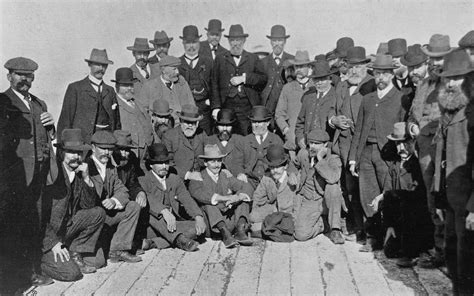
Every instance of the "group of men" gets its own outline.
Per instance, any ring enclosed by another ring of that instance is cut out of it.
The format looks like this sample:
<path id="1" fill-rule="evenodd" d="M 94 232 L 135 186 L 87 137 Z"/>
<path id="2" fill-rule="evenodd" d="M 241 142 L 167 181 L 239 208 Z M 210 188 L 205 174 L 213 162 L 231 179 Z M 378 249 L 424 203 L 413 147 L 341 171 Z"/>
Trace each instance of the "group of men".
<path id="1" fill-rule="evenodd" d="M 94 49 L 86 61 L 91 74 L 67 87 L 57 125 L 45 102 L 29 93 L 38 64 L 20 56 L 5 63 L 10 88 L 0 96 L 0 159 L 2 166 L 0 182 L 0 233 L 2 237 L 0 279 L 26 277 L 34 285 L 51 284 L 52 280 L 75 281 L 110 262 L 139 262 L 144 251 L 153 248 L 177 247 L 186 251 L 197 251 L 205 236 L 221 239 L 226 248 L 253 245 L 250 235 L 278 241 L 307 240 L 325 233 L 335 245 L 352 239 L 362 244 L 361 251 L 366 252 L 381 248 L 401 266 L 439 267 L 446 260 L 455 295 L 474 293 L 474 99 L 474 31 L 468 32 L 459 42 L 459 48 L 450 47 L 449 35 L 434 34 L 426 45 L 409 45 L 401 37 L 380 44 L 377 54 L 370 56 L 349 37 L 339 38 L 333 51 L 311 59 L 307 51 L 297 51 L 294 56 L 284 51 L 288 36 L 283 25 L 274 25 L 267 36 L 273 50 L 269 53 L 251 53 L 243 49 L 248 35 L 240 24 L 229 26 L 229 51 L 220 44 L 223 29 L 221 21 L 213 18 L 206 29 L 208 40 L 202 41 L 197 26 L 185 25 L 181 37 L 185 53 L 180 58 L 167 55 L 173 39 L 164 31 L 156 31 L 153 41 L 138 37 L 128 48 L 135 59 L 133 66 L 116 69 L 115 89 L 104 82 L 103 77 L 110 63 L 106 50 Z"/>

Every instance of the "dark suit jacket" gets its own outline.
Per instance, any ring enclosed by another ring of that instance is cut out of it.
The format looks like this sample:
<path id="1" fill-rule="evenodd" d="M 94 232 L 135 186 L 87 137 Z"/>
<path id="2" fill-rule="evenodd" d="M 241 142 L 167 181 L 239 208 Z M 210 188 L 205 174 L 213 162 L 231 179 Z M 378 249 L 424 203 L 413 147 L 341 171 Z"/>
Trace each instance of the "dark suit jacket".
<path id="1" fill-rule="evenodd" d="M 281 76 L 281 72 L 283 68 L 283 62 L 290 59 L 294 59 L 294 56 L 287 53 L 283 52 L 281 61 L 279 65 L 277 65 L 273 57 L 272 53 L 262 59 L 263 67 L 268 79 L 265 87 L 261 94 L 262 100 L 262 105 L 266 106 L 271 112 L 275 112 L 276 106 L 284 83 Z"/>
<path id="2" fill-rule="evenodd" d="M 221 152 L 228 155 L 223 159 L 223 163 L 226 169 L 228 170 L 235 176 L 239 175 L 240 173 L 244 173 L 244 157 L 242 151 L 244 150 L 237 147 L 240 146 L 244 143 L 244 137 L 237 134 L 233 134 L 229 140 L 226 146 L 224 147 L 221 142 L 216 135 L 209 136 L 206 140 L 206 144 L 217 144 Z"/>
<path id="3" fill-rule="evenodd" d="M 141 170 L 139 160 L 135 154 L 131 151 L 129 159 L 126 165 L 122 166 L 116 166 L 118 176 L 129 192 L 130 200 L 136 200 L 136 197 L 139 192 L 144 191 L 139 182 L 138 179 L 139 176 L 144 175 L 144 172 Z"/>
<path id="4" fill-rule="evenodd" d="M 151 63 L 150 66 L 150 71 L 149 75 L 150 75 L 148 79 L 146 79 L 139 70 L 137 65 L 135 64 L 134 64 L 130 66 L 131 71 L 132 70 L 134 78 L 138 79 L 138 81 L 134 83 L 134 90 L 135 96 L 138 96 L 144 83 L 150 79 L 154 78 L 160 75 L 160 72 L 156 70 L 158 69 L 155 67 L 151 67 Z"/>
<path id="5" fill-rule="evenodd" d="M 412 103 L 416 93 L 416 87 L 409 76 L 408 76 L 403 80 L 405 84 L 401 87 L 400 87 L 397 82 L 397 78 L 395 76 L 392 80 L 392 82 L 397 89 L 402 92 L 403 96 L 402 101 L 402 105 L 405 110 L 410 110 L 411 108 Z M 408 117 L 408 113 L 407 112 L 406 117 Z"/>
<path id="6" fill-rule="evenodd" d="M 212 94 L 211 83 L 211 74 L 213 63 L 212 58 L 210 59 L 204 56 L 200 56 L 197 63 L 194 68 L 191 68 L 183 54 L 180 58 L 181 64 L 178 68 L 180 75 L 182 75 L 188 83 L 194 98 L 196 102 L 203 101 L 210 98 Z M 199 82 L 194 86 L 195 82 L 191 80 L 195 74 L 196 71 L 199 78 Z M 198 89 L 195 88 L 199 85 Z"/>
<path id="7" fill-rule="evenodd" d="M 199 53 L 200 57 L 205 57 L 213 61 L 212 53 L 211 51 L 211 47 L 208 41 L 206 40 L 200 42 L 200 46 Z M 228 50 L 220 45 L 219 43 L 216 52 L 216 56 L 219 55 L 226 53 Z"/>
<path id="8" fill-rule="evenodd" d="M 72 128 L 77 128 L 81 129 L 83 138 L 86 143 L 90 143 L 91 137 L 95 131 L 95 127 L 99 101 L 98 100 L 98 94 L 92 86 L 87 76 L 85 79 L 70 84 L 67 88 L 62 107 L 61 113 L 58 122 L 58 142 L 60 141 L 60 137 L 62 130 Z M 104 83 L 102 87 L 102 104 L 110 119 L 109 125 L 109 129 L 113 131 L 121 129 L 120 117 L 117 100 L 114 88 Z"/>
<path id="9" fill-rule="evenodd" d="M 255 55 L 244 50 L 242 53 L 239 65 L 236 65 L 234 59 L 229 52 L 216 56 L 214 63 L 212 74 L 212 84 L 213 94 L 211 104 L 211 109 L 221 108 L 224 106 L 226 98 L 230 94 L 231 89 L 236 87 L 230 84 L 230 79 L 235 76 L 246 74 L 246 81 L 242 88 L 243 93 L 247 96 L 252 106 L 259 105 L 261 104 L 260 93 L 263 89 L 267 81 L 267 78 L 261 60 Z"/>

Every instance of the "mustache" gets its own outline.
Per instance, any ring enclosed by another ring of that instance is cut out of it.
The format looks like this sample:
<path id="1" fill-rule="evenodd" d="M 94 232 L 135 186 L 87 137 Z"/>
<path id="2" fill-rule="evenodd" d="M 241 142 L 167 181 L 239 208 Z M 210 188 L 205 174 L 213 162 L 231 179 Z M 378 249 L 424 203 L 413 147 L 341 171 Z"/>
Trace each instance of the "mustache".
<path id="1" fill-rule="evenodd" d="M 24 80 L 19 82 L 18 82 L 17 86 L 20 88 L 24 86 L 26 86 L 31 87 L 31 83 L 27 82 L 29 81 Z"/>
<path id="2" fill-rule="evenodd" d="M 103 75 L 105 74 L 105 70 L 100 69 L 98 70 L 97 70 L 93 73 L 95 74 L 99 74 L 99 73 Z"/>
<path id="3" fill-rule="evenodd" d="M 148 59 L 146 58 L 140 58 L 136 60 L 137 64 L 138 62 L 147 63 L 148 61 Z"/>
<path id="4" fill-rule="evenodd" d="M 70 159 L 68 163 L 69 165 L 74 164 L 78 164 L 78 165 L 82 164 L 82 161 L 78 158 L 74 158 L 76 159 Z"/>

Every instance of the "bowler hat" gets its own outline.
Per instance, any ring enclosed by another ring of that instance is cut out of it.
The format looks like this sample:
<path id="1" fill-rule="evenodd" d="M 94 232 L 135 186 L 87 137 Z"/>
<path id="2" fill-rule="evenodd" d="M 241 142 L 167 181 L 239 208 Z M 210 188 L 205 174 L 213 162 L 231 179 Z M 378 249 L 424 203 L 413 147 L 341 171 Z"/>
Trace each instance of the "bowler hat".
<path id="1" fill-rule="evenodd" d="M 186 42 L 198 42 L 200 37 L 203 35 L 199 35 L 198 29 L 196 26 L 192 25 L 188 25 L 183 28 L 183 36 L 180 36 L 181 39 Z"/>
<path id="2" fill-rule="evenodd" d="M 111 80 L 112 82 L 120 84 L 132 84 L 139 80 L 133 76 L 133 72 L 130 68 L 126 67 L 124 67 L 116 70 L 115 76 L 115 80 Z"/>
<path id="3" fill-rule="evenodd" d="M 365 48 L 360 46 L 356 46 L 348 49 L 347 53 L 346 60 L 348 64 L 357 64 L 368 63 L 371 59 L 367 58 Z"/>
<path id="4" fill-rule="evenodd" d="M 432 35 L 429 41 L 429 44 L 422 46 L 421 48 L 424 53 L 430 57 L 443 57 L 454 49 L 450 47 L 450 39 L 448 35 L 435 34 L 433 35 Z"/>
<path id="5" fill-rule="evenodd" d="M 308 51 L 304 50 L 306 51 L 297 51 L 294 59 L 290 59 L 289 62 L 293 65 L 304 65 L 313 63 L 314 62 L 310 60 Z"/>
<path id="6" fill-rule="evenodd" d="M 474 30 L 472 30 L 470 31 L 460 39 L 458 43 L 459 47 L 464 48 L 473 48 L 474 46 Z"/>
<path id="7" fill-rule="evenodd" d="M 314 61 L 326 61 L 326 55 L 324 54 L 319 54 L 314 57 Z"/>
<path id="8" fill-rule="evenodd" d="M 398 122 L 394 124 L 394 126 L 393 130 L 391 134 L 387 136 L 388 139 L 394 141 L 403 141 L 407 139 L 408 138 L 407 127 L 407 123 L 405 122 Z"/>
<path id="9" fill-rule="evenodd" d="M 229 38 L 241 38 L 248 37 L 249 35 L 245 33 L 244 33 L 242 25 L 238 24 L 233 24 L 235 25 L 231 25 L 229 31 L 229 35 L 224 35 L 224 37 Z"/>
<path id="10" fill-rule="evenodd" d="M 57 143 L 53 145 L 63 150 L 80 151 L 86 151 L 91 149 L 91 146 L 87 144 L 83 141 L 81 130 L 82 129 L 64 129 L 61 134 L 61 139 L 60 143 Z"/>
<path id="11" fill-rule="evenodd" d="M 257 105 L 252 107 L 251 113 L 252 114 L 247 117 L 252 121 L 259 122 L 266 121 L 270 120 L 272 117 L 272 115 L 270 111 L 264 106 L 260 105 Z"/>
<path id="12" fill-rule="evenodd" d="M 392 70 L 397 68 L 397 67 L 393 65 L 393 60 L 391 55 L 377 54 L 379 55 L 376 55 L 374 62 L 369 64 L 368 67 L 373 69 L 388 70 L 392 69 Z"/>
<path id="13" fill-rule="evenodd" d="M 13 71 L 19 73 L 23 73 L 30 74 L 37 70 L 38 68 L 38 64 L 32 60 L 28 58 L 22 57 L 18 57 L 8 60 L 4 65 L 4 67 L 10 71 Z"/>
<path id="14" fill-rule="evenodd" d="M 146 156 L 144 158 L 147 163 L 165 163 L 169 162 L 172 158 L 169 154 L 169 153 L 165 145 L 161 143 L 156 143 L 151 145 L 150 145 L 147 150 Z"/>
<path id="15" fill-rule="evenodd" d="M 388 43 L 384 42 L 381 42 L 378 47 L 376 53 L 377 54 L 389 54 L 389 52 Z"/>
<path id="16" fill-rule="evenodd" d="M 335 72 L 331 70 L 329 64 L 326 60 L 322 60 L 324 61 L 315 61 L 312 73 L 309 77 L 312 78 L 320 78 L 332 75 Z"/>
<path id="17" fill-rule="evenodd" d="M 120 148 L 124 149 L 131 148 L 137 148 L 137 146 L 133 145 L 133 142 L 131 134 L 129 131 L 121 130 L 115 130 L 113 133 L 117 141 L 116 143 L 116 147 L 120 149 Z"/>
<path id="18" fill-rule="evenodd" d="M 286 39 L 290 37 L 290 35 L 286 35 L 286 30 L 284 26 L 280 25 L 273 25 L 271 29 L 271 34 L 266 36 L 266 37 L 270 39 L 277 38 L 282 38 Z"/>
<path id="19" fill-rule="evenodd" d="M 135 38 L 134 44 L 132 46 L 128 46 L 127 49 L 133 51 L 144 52 L 148 52 L 153 51 L 156 49 L 149 47 L 148 40 L 147 38 Z"/>
<path id="20" fill-rule="evenodd" d="M 218 114 L 217 117 L 217 125 L 232 125 L 236 120 L 235 113 L 230 109 L 221 109 Z"/>
<path id="21" fill-rule="evenodd" d="M 106 65 L 109 64 L 113 64 L 113 61 L 109 60 L 107 54 L 106 49 L 102 49 L 102 50 L 94 48 L 93 50 L 92 48 L 91 54 L 89 59 L 85 59 L 86 62 L 91 63 L 102 64 Z"/>
<path id="22" fill-rule="evenodd" d="M 266 155 L 265 158 L 267 164 L 271 167 L 279 167 L 283 165 L 287 162 L 289 158 L 283 146 L 279 144 L 271 144 L 267 149 Z"/>
<path id="23" fill-rule="evenodd" d="M 306 137 L 307 139 L 307 143 L 311 143 L 309 142 L 316 143 L 324 143 L 329 141 L 330 139 L 330 138 L 327 132 L 323 130 L 319 129 L 313 129 L 308 133 Z"/>
<path id="24" fill-rule="evenodd" d="M 212 34 L 220 33 L 221 32 L 225 30 L 222 27 L 222 23 L 220 20 L 216 19 L 210 19 L 208 23 L 208 28 L 205 28 L 205 30 Z"/>
<path id="25" fill-rule="evenodd" d="M 196 106 L 188 104 L 184 104 L 186 105 L 183 105 L 180 112 L 177 112 L 179 118 L 185 121 L 189 121 L 193 122 L 202 120 L 203 116 L 199 114 L 199 110 Z"/>
<path id="26" fill-rule="evenodd" d="M 347 55 L 347 50 L 352 47 L 354 47 L 354 42 L 352 38 L 348 37 L 343 37 L 339 39 L 338 39 L 336 43 L 336 48 L 334 51 L 336 56 L 340 58 L 345 58 Z"/>
<path id="27" fill-rule="evenodd" d="M 421 49 L 421 45 L 419 44 L 415 44 L 413 45 L 408 47 L 408 51 L 405 55 L 401 57 L 400 62 L 404 65 L 408 67 L 413 67 L 421 64 L 427 60 L 428 56 L 425 55 Z"/>
<path id="28" fill-rule="evenodd" d="M 101 148 L 110 148 L 108 149 L 115 148 L 117 141 L 117 140 L 111 131 L 101 130 L 94 133 L 91 138 L 91 143 Z"/>
<path id="29" fill-rule="evenodd" d="M 169 106 L 169 102 L 163 99 L 159 99 L 154 101 L 150 110 L 153 114 L 164 117 L 171 115 L 173 111 Z"/>
<path id="30" fill-rule="evenodd" d="M 444 62 L 442 72 L 438 70 L 436 73 L 438 76 L 445 77 L 464 75 L 473 71 L 474 71 L 474 67 L 471 62 L 470 57 L 465 50 L 461 49 L 456 49 L 451 52 L 444 57 Z"/>
<path id="31" fill-rule="evenodd" d="M 397 38 L 388 41 L 388 53 L 393 56 L 391 57 L 397 58 L 402 56 L 407 53 L 407 43 L 405 39 L 401 38 Z"/>
<path id="32" fill-rule="evenodd" d="M 178 58 L 173 56 L 167 55 L 168 56 L 164 56 L 159 62 L 159 66 L 162 67 L 168 66 L 173 67 L 177 67 L 181 65 L 181 60 Z"/>
<path id="33" fill-rule="evenodd" d="M 220 159 L 225 157 L 226 155 L 227 157 L 227 153 L 222 153 L 217 144 L 206 144 L 204 148 L 204 153 L 203 155 L 199 155 L 198 157 L 204 159 Z"/>
<path id="34" fill-rule="evenodd" d="M 151 43 L 157 45 L 161 45 L 169 43 L 173 40 L 173 37 L 169 38 L 164 30 L 160 31 L 156 31 L 154 37 L 154 39 L 149 41 Z"/>

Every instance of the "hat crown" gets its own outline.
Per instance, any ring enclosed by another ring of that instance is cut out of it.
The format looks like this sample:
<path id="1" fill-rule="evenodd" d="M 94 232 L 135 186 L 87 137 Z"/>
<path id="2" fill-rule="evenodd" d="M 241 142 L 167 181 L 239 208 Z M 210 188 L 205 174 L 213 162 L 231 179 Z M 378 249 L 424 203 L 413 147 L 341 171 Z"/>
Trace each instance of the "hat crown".
<path id="1" fill-rule="evenodd" d="M 300 64 L 309 63 L 311 62 L 308 51 L 304 50 L 305 51 L 298 51 L 296 52 L 294 60 L 295 64 Z"/>
<path id="2" fill-rule="evenodd" d="M 458 43 L 459 47 L 463 48 L 467 48 L 474 47 L 474 30 L 472 30 L 470 31 L 460 39 Z"/>
<path id="3" fill-rule="evenodd" d="M 310 77 L 314 78 L 318 78 L 328 76 L 332 74 L 329 64 L 326 60 L 319 60 L 314 63 L 313 71 Z"/>
<path id="4" fill-rule="evenodd" d="M 407 43 L 405 39 L 401 38 L 398 38 L 388 41 L 388 53 L 394 57 L 398 57 L 403 55 L 407 53 Z"/>
<path id="5" fill-rule="evenodd" d="M 117 146 L 133 146 L 133 142 L 131 134 L 129 131 L 121 130 L 115 130 L 113 133 L 114 137 L 115 137 L 117 142 L 116 143 Z"/>
<path id="6" fill-rule="evenodd" d="M 235 25 L 231 25 L 229 31 L 229 35 L 226 35 L 227 38 L 229 38 L 236 37 L 234 38 L 242 37 L 246 37 L 249 35 L 245 33 L 244 32 L 243 28 L 241 24 L 233 24 Z"/>
<path id="7" fill-rule="evenodd" d="M 408 47 L 407 53 L 403 56 L 401 60 L 402 64 L 406 65 L 407 66 L 414 66 L 420 64 L 428 59 L 428 58 L 423 52 L 421 49 L 421 45 L 419 44 L 415 44 Z"/>
<path id="8" fill-rule="evenodd" d="M 365 48 L 360 46 L 356 46 L 348 49 L 347 54 L 347 59 L 348 63 L 355 63 L 368 61 L 366 54 Z"/>
<path id="9" fill-rule="evenodd" d="M 372 65 L 372 68 L 382 68 L 393 69 L 393 59 L 391 55 L 379 54 L 377 56 L 376 54 L 375 60 Z"/>
<path id="10" fill-rule="evenodd" d="M 99 145 L 114 145 L 117 143 L 117 139 L 115 137 L 112 133 L 112 132 L 104 130 L 101 130 L 94 133 L 91 138 L 91 143 Z"/>
<path id="11" fill-rule="evenodd" d="M 230 124 L 234 122 L 235 120 L 235 115 L 232 109 L 221 109 L 218 114 L 217 117 L 217 124 Z"/>
<path id="12" fill-rule="evenodd" d="M 150 51 L 154 50 L 153 48 L 149 47 L 148 40 L 147 38 L 144 38 L 136 37 L 133 46 L 130 46 L 126 48 L 133 51 Z"/>
<path id="13" fill-rule="evenodd" d="M 14 70 L 18 71 L 31 72 L 31 73 L 37 70 L 38 68 L 38 64 L 32 60 L 28 58 L 22 57 L 16 57 L 7 61 L 4 65 L 5 68 L 9 70 Z"/>
<path id="14" fill-rule="evenodd" d="M 450 39 L 448 35 L 436 34 L 435 34 L 430 38 L 429 42 L 428 47 L 427 45 L 429 51 L 434 52 L 442 52 L 447 51 L 451 49 L 450 44 Z"/>
<path id="15" fill-rule="evenodd" d="M 269 162 L 274 163 L 282 162 L 282 161 L 286 160 L 287 156 L 287 155 L 283 146 L 278 144 L 272 144 L 267 148 L 266 157 Z"/>
<path id="16" fill-rule="evenodd" d="M 307 135 L 307 140 L 308 144 L 310 142 L 324 143 L 329 141 L 330 139 L 328 134 L 326 131 L 319 129 L 312 129 Z"/>
<path id="17" fill-rule="evenodd" d="M 209 19 L 207 31 L 214 32 L 219 32 L 223 31 L 222 26 L 222 22 L 220 20 L 216 19 L 211 19 L 210 21 Z"/>
<path id="18" fill-rule="evenodd" d="M 253 107 L 251 111 L 251 115 L 249 118 L 253 121 L 265 121 L 271 118 L 272 115 L 268 109 L 264 106 L 261 105 L 257 105 Z"/>
<path id="19" fill-rule="evenodd" d="M 133 72 L 130 68 L 126 67 L 122 67 L 122 68 L 117 69 L 115 75 L 115 82 L 118 83 L 130 83 L 130 84 L 134 82 L 134 79 Z"/>
<path id="20" fill-rule="evenodd" d="M 183 35 L 181 38 L 181 39 L 186 40 L 199 40 L 200 36 L 197 27 L 193 25 L 188 25 L 183 28 Z"/>
<path id="21" fill-rule="evenodd" d="M 336 47 L 335 52 L 338 57 L 346 57 L 347 53 L 347 50 L 352 47 L 354 47 L 354 41 L 352 38 L 348 37 L 343 37 L 339 39 L 338 39 L 336 43 Z"/>
<path id="22" fill-rule="evenodd" d="M 154 39 L 150 41 L 150 43 L 157 44 L 165 44 L 170 42 L 174 39 L 173 38 L 169 38 L 167 34 L 164 30 L 160 31 L 156 31 L 154 35 Z"/>
<path id="23" fill-rule="evenodd" d="M 166 162 L 170 160 L 169 153 L 165 145 L 161 143 L 157 143 L 150 145 L 147 150 L 146 161 L 157 162 Z"/>
<path id="24" fill-rule="evenodd" d="M 151 111 L 158 114 L 168 114 L 169 116 L 169 112 L 170 110 L 168 101 L 162 99 L 158 99 L 153 102 L 152 109 Z"/>
<path id="25" fill-rule="evenodd" d="M 171 67 L 176 67 L 180 65 L 181 65 L 181 60 L 178 58 L 173 56 L 167 55 L 161 59 L 159 63 L 160 67 L 170 66 Z"/>
<path id="26" fill-rule="evenodd" d="M 217 144 L 206 144 L 204 148 L 204 155 L 202 155 L 202 157 L 210 159 L 217 159 L 225 157 L 226 155 L 222 153 L 220 149 Z"/>
<path id="27" fill-rule="evenodd" d="M 405 140 L 407 137 L 407 126 L 406 122 L 398 122 L 394 124 L 394 125 L 392 134 L 387 137 L 391 140 Z"/>
<path id="28" fill-rule="evenodd" d="M 75 145 L 83 145 L 84 143 L 82 136 L 82 134 L 81 129 L 64 129 L 61 134 L 61 142 L 63 145 L 73 143 L 79 143 Z"/>
<path id="29" fill-rule="evenodd" d="M 110 64 L 114 63 L 110 61 L 107 54 L 106 49 L 101 49 L 93 48 L 91 52 L 89 60 L 86 61 L 91 62 L 93 62 L 101 64 Z"/>
<path id="30" fill-rule="evenodd" d="M 290 37 L 286 35 L 286 28 L 282 25 L 274 25 L 273 27 L 272 25 L 270 36 L 268 36 L 266 37 L 273 38 L 285 38 Z"/>
<path id="31" fill-rule="evenodd" d="M 458 49 L 453 51 L 446 55 L 444 59 L 443 70 L 442 74 L 445 74 L 442 76 L 451 76 L 462 75 L 470 72 L 474 70 L 471 62 L 470 57 L 464 49 Z"/>
<path id="32" fill-rule="evenodd" d="M 192 120 L 201 118 L 200 117 L 199 110 L 197 106 L 189 104 L 182 105 L 181 112 L 179 112 L 179 117 L 186 120 L 187 119 L 192 119 Z"/>
<path id="33" fill-rule="evenodd" d="M 376 54 L 389 54 L 388 45 L 389 44 L 385 42 L 381 42 L 378 47 L 377 52 L 376 50 Z"/>

